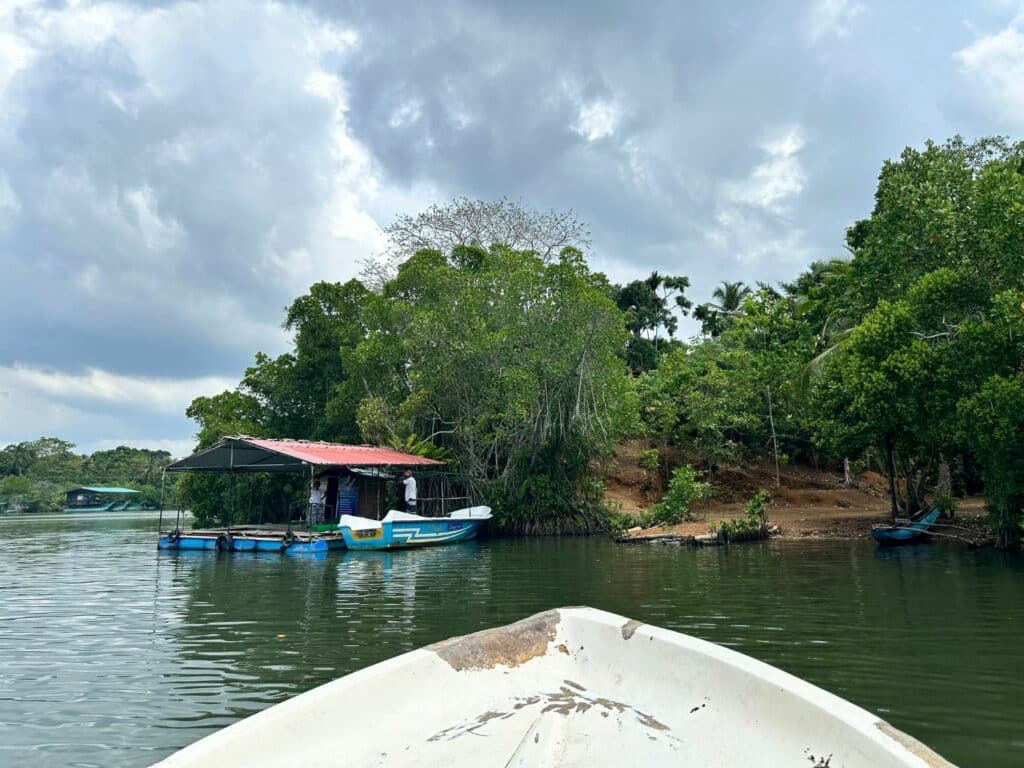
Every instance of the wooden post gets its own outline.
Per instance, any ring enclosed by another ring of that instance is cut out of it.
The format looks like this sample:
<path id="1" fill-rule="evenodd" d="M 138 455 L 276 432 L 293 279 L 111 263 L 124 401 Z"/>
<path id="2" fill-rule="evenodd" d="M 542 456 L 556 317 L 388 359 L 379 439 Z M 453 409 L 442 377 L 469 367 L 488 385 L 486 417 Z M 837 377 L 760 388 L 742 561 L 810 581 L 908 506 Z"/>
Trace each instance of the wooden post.
<path id="1" fill-rule="evenodd" d="M 889 483 L 891 506 L 891 515 L 893 520 L 897 519 L 899 512 L 899 507 L 896 490 L 894 448 L 892 438 L 886 435 L 885 442 L 887 465 L 887 471 Z"/>
<path id="2" fill-rule="evenodd" d="M 768 412 L 774 453 L 775 469 L 775 483 L 776 489 L 780 489 L 780 479 L 779 456 L 776 431 L 774 423 L 772 401 L 770 391 L 770 387 L 766 387 L 767 402 L 769 411 Z"/>
<path id="3" fill-rule="evenodd" d="M 162 528 L 162 516 L 164 508 L 164 494 L 165 470 L 161 468 L 161 482 L 160 501 L 159 508 L 158 531 L 158 535 Z"/>

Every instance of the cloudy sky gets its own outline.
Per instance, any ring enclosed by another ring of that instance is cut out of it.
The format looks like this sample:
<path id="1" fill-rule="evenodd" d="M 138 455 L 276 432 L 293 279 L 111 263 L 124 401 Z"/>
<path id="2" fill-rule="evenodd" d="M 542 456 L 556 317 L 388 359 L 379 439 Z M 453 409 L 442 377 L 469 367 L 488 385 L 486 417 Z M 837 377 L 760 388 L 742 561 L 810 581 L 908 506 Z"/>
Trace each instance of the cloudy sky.
<path id="1" fill-rule="evenodd" d="M 0 0 L 0 444 L 58 434 L 89 450 L 125 443 L 188 452 L 195 427 L 182 415 L 190 398 L 232 386 L 257 350 L 280 353 L 289 343 L 280 326 L 285 305 L 316 279 L 347 280 L 382 244 L 380 227 L 402 214 L 459 196 L 515 199 L 537 208 L 573 208 L 592 226 L 594 265 L 621 281 L 656 270 L 691 276 L 693 299 L 705 300 L 719 279 L 782 281 L 813 259 L 841 255 L 843 228 L 869 212 L 877 169 L 906 145 L 961 135 L 1024 134 L 1024 8 L 1017 2 L 823 0 L 765 3 L 479 1 L 278 3 L 247 1 L 103 3 Z"/>

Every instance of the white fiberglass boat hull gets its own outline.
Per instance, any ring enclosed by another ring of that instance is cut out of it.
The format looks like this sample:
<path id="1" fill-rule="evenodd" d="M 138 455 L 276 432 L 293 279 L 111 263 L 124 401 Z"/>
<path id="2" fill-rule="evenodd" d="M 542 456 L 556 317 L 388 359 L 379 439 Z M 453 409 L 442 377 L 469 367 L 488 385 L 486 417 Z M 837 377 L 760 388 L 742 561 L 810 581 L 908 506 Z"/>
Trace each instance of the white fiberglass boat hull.
<path id="1" fill-rule="evenodd" d="M 864 710 L 784 672 L 720 646 L 588 607 L 549 611 L 508 626 L 453 639 L 388 660 L 339 679 L 263 711 L 199 741 L 160 763 L 165 768 L 192 766 L 433 766 L 444 768 L 500 766 L 654 766 L 844 768 L 948 768 L 952 765 L 918 742 Z"/>

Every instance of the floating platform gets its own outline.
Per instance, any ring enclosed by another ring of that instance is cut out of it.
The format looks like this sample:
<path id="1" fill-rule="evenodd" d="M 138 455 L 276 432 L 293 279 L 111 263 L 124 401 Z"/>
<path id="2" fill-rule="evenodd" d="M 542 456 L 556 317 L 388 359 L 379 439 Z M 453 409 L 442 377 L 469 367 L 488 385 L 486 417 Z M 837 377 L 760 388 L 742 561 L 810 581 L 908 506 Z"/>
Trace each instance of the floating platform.
<path id="1" fill-rule="evenodd" d="M 188 551 L 211 550 L 226 552 L 273 552 L 285 554 L 314 554 L 345 549 L 344 537 L 338 532 L 307 532 L 271 527 L 212 529 L 161 532 L 158 542 L 158 549 L 172 551 Z"/>

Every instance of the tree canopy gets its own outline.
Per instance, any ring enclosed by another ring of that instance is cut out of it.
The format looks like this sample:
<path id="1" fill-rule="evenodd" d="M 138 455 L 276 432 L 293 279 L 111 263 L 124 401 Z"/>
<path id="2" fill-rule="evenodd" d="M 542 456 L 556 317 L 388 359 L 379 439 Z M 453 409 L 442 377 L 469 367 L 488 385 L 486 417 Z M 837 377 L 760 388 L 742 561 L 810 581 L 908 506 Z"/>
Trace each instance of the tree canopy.
<path id="1" fill-rule="evenodd" d="M 167 451 L 134 448 L 125 446 L 96 451 L 88 455 L 75 453 L 73 443 L 54 437 L 43 437 L 35 440 L 9 445 L 0 450 L 0 504 L 32 511 L 53 511 L 63 507 L 65 492 L 73 487 L 87 485 L 128 486 L 140 491 L 139 501 L 156 505 L 160 500 L 160 468 L 172 459 Z"/>
<path id="2" fill-rule="evenodd" d="M 395 259 L 378 282 L 318 283 L 291 305 L 284 323 L 294 334 L 294 348 L 276 359 L 259 354 L 234 391 L 195 400 L 187 413 L 198 421 L 200 446 L 228 433 L 382 442 L 440 455 L 487 486 L 503 527 L 517 531 L 588 531 L 608 524 L 594 461 L 623 436 L 637 436 L 684 457 L 713 479 L 720 465 L 757 460 L 860 463 L 889 477 L 891 514 L 911 514 L 950 489 L 941 482 L 953 472 L 959 485 L 987 493 L 992 523 L 1000 544 L 1011 547 L 1020 539 L 1024 480 L 1020 453 L 1024 323 L 1024 145 L 993 137 L 970 143 L 958 138 L 905 152 L 882 166 L 872 214 L 846 230 L 847 255 L 814 263 L 780 287 L 722 281 L 709 301 L 693 310 L 687 277 L 657 273 L 616 286 L 588 268 L 581 249 L 586 231 L 571 214 L 538 214 L 504 201 L 491 205 L 462 200 L 398 220 L 390 230 Z M 291 492 L 279 481 L 253 482 L 250 507 L 262 509 Z M 675 339 L 680 319 L 692 310 L 704 332 L 685 343 Z M 7 456 L 10 476 L 23 472 L 24 456 Z M 205 477 L 208 499 L 227 490 Z"/>
<path id="3" fill-rule="evenodd" d="M 404 262 L 377 293 L 353 281 L 343 286 L 318 285 L 293 303 L 287 322 L 297 329 L 295 351 L 274 360 L 259 354 L 236 391 L 194 401 L 188 413 L 200 423 L 200 444 L 208 444 L 227 431 L 329 439 L 357 439 L 403 446 L 429 445 L 445 454 L 451 464 L 491 488 L 500 523 L 510 530 L 574 531 L 603 529 L 608 521 L 582 491 L 589 462 L 594 455 L 609 448 L 636 417 L 622 355 L 627 339 L 623 316 L 610 297 L 611 289 L 602 275 L 590 272 L 579 250 L 564 248 L 554 260 L 504 246 L 458 246 L 449 253 L 423 249 Z M 202 508 L 202 496 L 224 492 L 214 479 L 194 478 L 188 485 Z"/>

